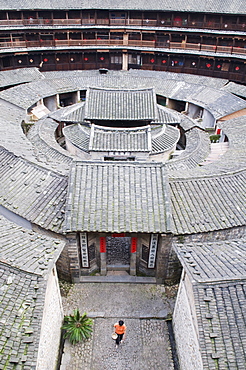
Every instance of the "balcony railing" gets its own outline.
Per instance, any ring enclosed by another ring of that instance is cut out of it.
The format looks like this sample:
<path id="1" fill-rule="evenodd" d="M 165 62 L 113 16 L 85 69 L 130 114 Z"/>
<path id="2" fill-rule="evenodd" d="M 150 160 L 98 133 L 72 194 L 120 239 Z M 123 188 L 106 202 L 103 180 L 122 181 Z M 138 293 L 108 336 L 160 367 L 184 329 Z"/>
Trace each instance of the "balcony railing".
<path id="1" fill-rule="evenodd" d="M 151 40 L 134 40 L 112 39 L 70 39 L 68 40 L 44 40 L 22 41 L 8 41 L 0 42 L 0 48 L 10 48 L 49 47 L 65 47 L 88 46 L 127 46 L 141 48 L 163 48 L 183 50 L 191 50 L 211 52 L 216 53 L 237 54 L 246 55 L 246 48 L 239 47 L 233 46 L 221 46 L 209 45 L 197 43 L 173 42 L 168 43 Z"/>
<path id="2" fill-rule="evenodd" d="M 16 19 L 0 20 L 0 27 L 3 26 L 17 27 L 22 26 L 82 26 L 94 25 L 123 26 L 167 27 L 171 27 L 201 29 L 231 30 L 238 31 L 246 31 L 246 23 L 235 23 L 231 22 L 225 23 L 226 22 L 220 23 L 209 21 L 205 22 L 192 20 L 193 21 L 184 20 L 176 21 L 178 20 L 162 19 L 155 19 L 125 18 L 121 19 L 105 18 L 88 18 L 66 19 L 34 18 L 30 18 L 26 19 Z"/>

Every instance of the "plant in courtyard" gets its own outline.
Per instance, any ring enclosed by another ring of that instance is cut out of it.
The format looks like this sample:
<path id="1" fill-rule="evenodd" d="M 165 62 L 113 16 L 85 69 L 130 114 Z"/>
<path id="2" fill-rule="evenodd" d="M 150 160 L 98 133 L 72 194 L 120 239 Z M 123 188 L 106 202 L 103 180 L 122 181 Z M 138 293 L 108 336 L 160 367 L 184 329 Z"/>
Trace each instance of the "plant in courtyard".
<path id="1" fill-rule="evenodd" d="M 78 342 L 89 338 L 91 334 L 92 330 L 93 321 L 89 318 L 88 318 L 86 313 L 80 314 L 78 309 L 74 309 L 73 315 L 68 315 L 64 317 L 64 322 L 62 327 L 65 331 L 64 338 L 68 338 L 69 340 L 72 344 L 76 344 Z"/>
<path id="2" fill-rule="evenodd" d="M 215 143 L 219 142 L 219 140 L 221 136 L 222 135 L 216 134 L 215 135 L 211 135 L 210 138 L 211 143 Z"/>

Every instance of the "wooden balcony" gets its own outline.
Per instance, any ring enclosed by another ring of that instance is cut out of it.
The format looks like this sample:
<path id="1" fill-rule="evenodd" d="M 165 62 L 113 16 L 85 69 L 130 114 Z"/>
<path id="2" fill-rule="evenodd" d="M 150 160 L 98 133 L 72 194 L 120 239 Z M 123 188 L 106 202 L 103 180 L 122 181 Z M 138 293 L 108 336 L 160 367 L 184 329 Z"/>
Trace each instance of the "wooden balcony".
<path id="1" fill-rule="evenodd" d="M 145 48 L 156 49 L 154 48 L 172 49 L 198 51 L 203 51 L 215 53 L 220 53 L 246 55 L 246 48 L 239 47 L 225 46 L 221 46 L 209 45 L 197 43 L 173 42 L 168 43 L 151 40 L 134 40 L 112 39 L 73 39 L 59 40 L 44 40 L 22 41 L 4 41 L 0 42 L 0 49 L 13 48 L 27 48 L 34 47 L 32 48 L 47 47 L 62 47 L 93 46 L 122 46 L 135 47 L 140 49 Z"/>
<path id="2" fill-rule="evenodd" d="M 71 19 L 40 18 L 16 19 L 0 20 L 0 27 L 19 27 L 26 26 L 30 27 L 41 26 L 92 26 L 96 25 L 115 26 L 132 26 L 151 27 L 149 28 L 158 27 L 164 27 L 187 28 L 198 29 L 225 30 L 242 31 L 246 31 L 246 22 L 237 24 L 232 22 L 230 23 L 218 23 L 211 21 L 204 22 L 192 20 L 193 21 L 178 21 L 167 19 L 129 18 L 116 19 L 112 18 L 85 18 L 81 17 L 83 18 Z"/>

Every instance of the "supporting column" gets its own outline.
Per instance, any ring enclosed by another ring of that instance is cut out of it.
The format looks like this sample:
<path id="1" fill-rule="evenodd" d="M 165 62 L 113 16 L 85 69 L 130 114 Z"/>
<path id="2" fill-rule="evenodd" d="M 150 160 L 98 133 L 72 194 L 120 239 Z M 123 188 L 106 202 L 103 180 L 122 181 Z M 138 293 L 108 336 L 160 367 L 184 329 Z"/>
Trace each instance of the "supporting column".
<path id="1" fill-rule="evenodd" d="M 106 237 L 100 237 L 100 273 L 102 276 L 106 276 L 107 272 L 106 255 Z"/>
<path id="2" fill-rule="evenodd" d="M 136 276 L 136 261 L 137 245 L 137 241 L 138 243 L 137 237 L 132 237 L 131 240 L 130 261 L 130 275 Z"/>
<path id="3" fill-rule="evenodd" d="M 125 52 L 123 52 L 122 57 L 122 70 L 126 70 L 127 72 L 128 68 L 128 54 Z"/>
<path id="4" fill-rule="evenodd" d="M 162 284 L 169 281 L 166 280 L 169 280 L 168 273 L 168 268 L 169 256 L 171 251 L 172 245 L 172 239 L 171 235 L 167 234 L 162 234 L 159 241 L 158 246 L 157 256 L 156 267 L 156 279 L 157 283 Z"/>

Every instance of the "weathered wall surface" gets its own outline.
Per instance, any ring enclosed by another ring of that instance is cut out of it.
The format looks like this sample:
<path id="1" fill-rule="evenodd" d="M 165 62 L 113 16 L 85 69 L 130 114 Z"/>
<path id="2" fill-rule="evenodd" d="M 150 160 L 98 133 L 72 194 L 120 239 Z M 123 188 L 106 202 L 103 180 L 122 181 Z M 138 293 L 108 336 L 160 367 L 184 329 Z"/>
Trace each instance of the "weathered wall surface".
<path id="1" fill-rule="evenodd" d="M 61 327 L 63 319 L 63 312 L 57 275 L 55 268 L 50 272 L 50 274 L 48 278 L 46 291 L 44 311 L 43 312 L 43 318 L 41 328 L 40 341 L 38 353 L 37 364 L 36 370 L 55 370 L 57 361 L 60 339 Z"/>
<path id="2" fill-rule="evenodd" d="M 179 360 L 181 370 L 202 370 L 203 368 L 201 354 L 199 348 L 196 326 L 196 321 L 192 314 L 195 311 L 191 309 L 190 305 L 193 305 L 193 295 L 189 288 L 190 286 L 189 281 L 185 282 L 182 278 L 181 281 L 177 298 L 173 316 L 173 326 Z M 185 278 L 187 280 L 187 274 Z M 189 291 L 187 293 L 187 287 Z"/>

